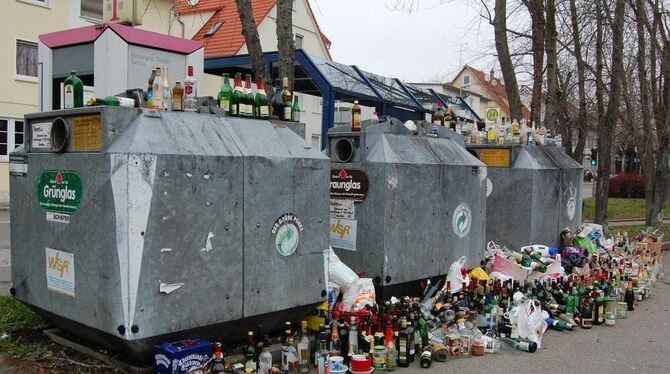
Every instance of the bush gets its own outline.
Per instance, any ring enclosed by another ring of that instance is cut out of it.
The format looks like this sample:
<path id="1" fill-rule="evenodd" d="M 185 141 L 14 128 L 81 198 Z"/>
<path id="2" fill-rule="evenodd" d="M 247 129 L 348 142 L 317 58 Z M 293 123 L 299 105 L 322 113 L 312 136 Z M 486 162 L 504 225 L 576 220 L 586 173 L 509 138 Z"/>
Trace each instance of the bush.
<path id="1" fill-rule="evenodd" d="M 616 175 L 609 180 L 609 197 L 624 198 L 645 198 L 645 180 L 642 174 L 635 172 L 628 172 Z"/>

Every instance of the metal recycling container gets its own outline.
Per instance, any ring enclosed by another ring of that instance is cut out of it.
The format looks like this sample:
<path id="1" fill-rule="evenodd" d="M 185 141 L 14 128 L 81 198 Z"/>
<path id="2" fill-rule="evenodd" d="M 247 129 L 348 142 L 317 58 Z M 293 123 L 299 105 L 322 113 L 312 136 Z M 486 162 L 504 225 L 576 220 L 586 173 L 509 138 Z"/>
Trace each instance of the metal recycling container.
<path id="1" fill-rule="evenodd" d="M 478 262 L 484 248 L 486 167 L 449 136 L 447 128 L 440 128 L 439 135 L 429 135 L 421 126 L 415 134 L 395 119 L 377 124 L 365 125 L 362 132 L 350 132 L 348 126 L 332 128 L 328 135 L 328 150 L 331 160 L 331 244 L 342 261 L 357 272 L 364 272 L 366 277 L 372 278 L 377 290 L 377 297 L 381 298 L 399 291 L 417 292 L 418 280 L 447 274 L 451 264 L 462 256 L 467 256 L 470 266 Z"/>
<path id="2" fill-rule="evenodd" d="M 581 192 L 583 168 L 566 154 L 562 147 L 525 145 L 468 145 L 468 149 L 488 166 L 486 239 L 516 249 L 529 244 L 540 244 L 550 246 L 558 246 L 560 241 L 560 231 L 567 227 L 573 229 L 581 224 L 582 216 L 582 197 Z"/>
<path id="3" fill-rule="evenodd" d="M 93 107 L 26 115 L 27 141 L 11 155 L 11 239 L 13 294 L 63 330 L 145 361 L 156 343 L 192 337 L 233 339 L 236 333 L 241 340 L 250 324 L 237 323 L 242 319 L 264 319 L 265 329 L 282 320 L 278 313 L 296 313 L 325 299 L 329 203 L 324 197 L 328 194 L 329 159 L 289 129 L 266 121 L 219 117 L 205 114 L 104 107 Z"/>

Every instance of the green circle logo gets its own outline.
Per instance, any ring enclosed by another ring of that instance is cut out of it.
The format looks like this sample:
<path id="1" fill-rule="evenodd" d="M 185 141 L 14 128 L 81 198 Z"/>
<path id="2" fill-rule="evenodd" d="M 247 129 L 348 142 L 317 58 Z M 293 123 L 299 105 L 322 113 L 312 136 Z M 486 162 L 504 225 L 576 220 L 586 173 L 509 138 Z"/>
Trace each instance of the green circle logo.
<path id="1" fill-rule="evenodd" d="M 496 121 L 499 115 L 498 109 L 494 108 L 487 109 L 486 116 L 487 120 L 492 121 Z"/>
<path id="2" fill-rule="evenodd" d="M 300 235 L 303 230 L 303 226 L 299 218 L 295 215 L 291 213 L 287 213 L 277 218 L 272 227 L 272 235 L 274 235 L 275 249 L 283 256 L 291 256 L 297 249 L 300 242 Z"/>

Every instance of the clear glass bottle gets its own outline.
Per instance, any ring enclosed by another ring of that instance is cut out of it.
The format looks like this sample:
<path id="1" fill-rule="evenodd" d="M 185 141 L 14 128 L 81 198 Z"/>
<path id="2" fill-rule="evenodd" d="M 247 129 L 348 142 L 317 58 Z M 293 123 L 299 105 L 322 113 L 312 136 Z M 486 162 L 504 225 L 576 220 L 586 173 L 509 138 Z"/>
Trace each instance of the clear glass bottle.
<path id="1" fill-rule="evenodd" d="M 172 108 L 172 91 L 169 84 L 168 71 L 167 65 L 162 68 L 162 88 L 161 86 L 163 96 L 162 99 L 162 110 L 166 111 L 170 111 Z"/>
<path id="2" fill-rule="evenodd" d="M 187 71 L 188 75 L 184 82 L 184 111 L 191 112 L 197 111 L 197 79 L 194 77 L 193 66 L 189 64 Z"/>
<path id="3" fill-rule="evenodd" d="M 297 345 L 298 356 L 299 360 L 299 369 L 300 373 L 309 373 L 310 369 L 310 356 L 311 350 L 309 338 L 307 332 L 307 321 L 301 321 L 301 330 Z"/>
<path id="4" fill-rule="evenodd" d="M 153 96 L 152 103 L 153 101 L 152 109 L 163 110 L 163 99 L 161 69 L 160 67 L 156 67 L 156 76 L 152 84 L 152 88 Z"/>

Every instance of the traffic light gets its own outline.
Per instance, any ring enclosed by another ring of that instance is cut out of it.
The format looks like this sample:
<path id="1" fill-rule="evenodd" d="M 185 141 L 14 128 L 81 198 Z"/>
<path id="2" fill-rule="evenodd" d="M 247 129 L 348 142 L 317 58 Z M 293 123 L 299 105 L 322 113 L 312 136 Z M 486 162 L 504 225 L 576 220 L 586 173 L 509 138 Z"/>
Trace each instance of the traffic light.
<path id="1" fill-rule="evenodd" d="M 591 149 L 591 151 L 590 162 L 592 166 L 596 166 L 597 164 L 597 157 L 598 157 L 597 153 L 597 149 Z"/>

